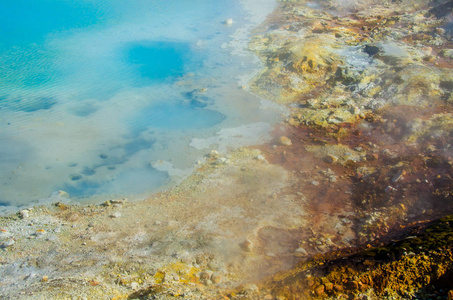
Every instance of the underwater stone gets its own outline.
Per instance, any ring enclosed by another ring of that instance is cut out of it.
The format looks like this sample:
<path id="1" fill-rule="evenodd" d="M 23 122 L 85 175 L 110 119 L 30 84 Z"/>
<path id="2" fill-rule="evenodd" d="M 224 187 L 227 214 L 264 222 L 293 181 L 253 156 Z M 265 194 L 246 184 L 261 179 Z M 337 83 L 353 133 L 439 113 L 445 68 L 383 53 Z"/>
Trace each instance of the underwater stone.
<path id="1" fill-rule="evenodd" d="M 372 154 L 367 154 L 366 157 L 366 159 L 370 161 L 377 160 L 379 157 L 379 155 L 375 153 L 370 153 Z"/>
<path id="2" fill-rule="evenodd" d="M 113 200 L 114 199 L 110 200 L 111 205 L 112 204 L 124 204 L 127 200 L 127 198 L 121 198 L 123 199 Z"/>
<path id="3" fill-rule="evenodd" d="M 226 25 L 230 26 L 234 23 L 233 20 L 234 19 L 229 18 L 225 20 L 224 23 Z"/>
<path id="4" fill-rule="evenodd" d="M 376 46 L 370 45 L 365 45 L 364 49 L 363 47 L 363 52 L 367 53 L 369 56 L 373 56 L 380 52 L 380 48 Z"/>
<path id="5" fill-rule="evenodd" d="M 209 157 L 214 158 L 219 156 L 219 152 L 215 150 L 212 150 L 210 154 L 209 153 Z"/>
<path id="6" fill-rule="evenodd" d="M 59 190 L 54 192 L 49 196 L 52 197 L 57 197 L 70 198 L 69 194 L 66 192 L 62 190 Z"/>
<path id="7" fill-rule="evenodd" d="M 81 179 L 82 177 L 82 176 L 78 174 L 74 174 L 70 176 L 70 178 L 72 181 L 76 181 Z"/>
<path id="8" fill-rule="evenodd" d="M 10 240 L 6 240 L 1 246 L 1 248 L 6 248 L 11 246 L 15 244 L 15 241 L 12 239 L 8 239 Z"/>

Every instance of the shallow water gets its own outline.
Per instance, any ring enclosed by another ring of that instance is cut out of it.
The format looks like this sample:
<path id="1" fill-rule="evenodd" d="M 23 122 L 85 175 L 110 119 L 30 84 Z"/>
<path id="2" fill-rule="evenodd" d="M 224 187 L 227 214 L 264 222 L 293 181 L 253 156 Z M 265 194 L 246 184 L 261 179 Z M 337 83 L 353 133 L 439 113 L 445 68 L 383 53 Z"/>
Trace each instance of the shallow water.
<path id="1" fill-rule="evenodd" d="M 80 0 L 74 1 L 50 0 L 37 1 L 27 0 L 5 0 L 0 15 L 0 181 L 0 203 L 4 206 L 19 206 L 38 201 L 54 201 L 55 191 L 64 190 L 75 200 L 99 201 L 109 197 L 134 196 L 159 190 L 177 182 L 192 172 L 194 163 L 211 150 L 219 148 L 223 151 L 235 146 L 259 143 L 268 137 L 269 124 L 277 121 L 282 113 L 277 109 L 264 109 L 263 101 L 240 88 L 244 78 L 259 67 L 254 58 L 244 50 L 247 32 L 261 20 L 275 3 L 269 0 L 257 7 L 262 11 L 250 11 L 251 4 L 244 1 L 174 1 L 144 0 L 131 3 L 117 0 L 103 1 Z M 229 27 L 223 22 L 228 18 L 234 18 L 234 23 Z M 254 127 L 253 138 L 244 131 Z M 226 131 L 229 136 L 220 138 Z"/>

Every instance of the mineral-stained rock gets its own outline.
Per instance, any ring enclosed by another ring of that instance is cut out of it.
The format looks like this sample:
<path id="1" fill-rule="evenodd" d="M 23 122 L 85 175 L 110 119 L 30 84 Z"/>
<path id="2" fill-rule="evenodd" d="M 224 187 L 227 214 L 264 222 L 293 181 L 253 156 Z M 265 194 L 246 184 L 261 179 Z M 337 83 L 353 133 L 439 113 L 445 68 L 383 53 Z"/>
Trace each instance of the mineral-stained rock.
<path id="1" fill-rule="evenodd" d="M 346 288 L 353 291 L 358 290 L 359 286 L 359 285 L 358 281 L 352 280 L 353 281 L 348 281 L 346 284 Z"/>
<path id="2" fill-rule="evenodd" d="M 453 131 L 453 115 L 448 113 L 445 113 L 433 115 L 429 120 L 423 120 L 419 119 L 413 120 L 408 123 L 409 133 L 406 137 L 407 140 L 412 142 L 416 141 L 420 143 L 425 143 L 431 141 L 435 139 L 445 139 L 450 136 Z"/>
<path id="3" fill-rule="evenodd" d="M 333 286 L 333 287 L 336 292 L 343 292 L 344 289 L 342 285 L 337 285 L 339 284 Z"/>
<path id="4" fill-rule="evenodd" d="M 410 293 L 427 285 L 439 283 L 451 274 L 453 266 L 453 216 L 448 216 L 434 222 L 423 231 L 383 246 L 368 248 L 349 257 L 336 258 L 324 260 L 321 256 L 314 260 L 303 262 L 285 274 L 280 274 L 276 280 L 267 282 L 267 287 L 271 289 L 273 293 L 277 294 L 285 291 L 302 292 L 310 287 L 314 292 L 313 286 L 317 283 L 323 282 L 324 291 L 330 291 L 331 284 L 327 289 L 327 282 L 334 284 L 331 291 L 338 295 L 345 293 L 351 297 L 358 292 L 370 292 L 374 295 L 371 299 L 383 299 L 384 295 L 388 296 L 388 293 Z M 306 278 L 307 270 L 314 274 L 326 274 L 319 277 L 310 276 L 310 283 Z"/>
<path id="5" fill-rule="evenodd" d="M 440 53 L 443 57 L 452 58 L 453 58 L 453 49 L 443 49 Z"/>
<path id="6" fill-rule="evenodd" d="M 315 156 L 325 160 L 326 162 L 333 163 L 335 162 L 340 164 L 344 164 L 349 161 L 353 162 L 362 160 L 362 153 L 349 148 L 350 147 L 343 145 L 340 144 L 336 145 L 325 145 L 321 146 L 315 145 L 310 145 L 306 146 L 306 150 L 313 153 Z"/>
<path id="7" fill-rule="evenodd" d="M 221 283 L 223 279 L 223 275 L 221 273 L 217 272 L 216 272 L 211 275 L 211 281 L 215 284 Z"/>
<path id="8" fill-rule="evenodd" d="M 0 248 L 1 247 L 2 248 L 6 248 L 10 247 L 15 244 L 15 241 L 13 239 L 9 239 L 5 241 L 1 244 Z"/>
<path id="9" fill-rule="evenodd" d="M 372 45 L 365 45 L 363 49 L 363 51 L 369 55 L 369 56 L 373 56 L 379 53 L 381 50 L 378 46 Z"/>
<path id="10" fill-rule="evenodd" d="M 328 163 L 332 163 L 331 164 L 335 163 L 338 159 L 339 158 L 333 155 L 329 154 L 330 155 L 325 156 L 324 160 Z"/>
<path id="11" fill-rule="evenodd" d="M 325 286 L 324 285 L 321 285 L 317 286 L 314 290 L 315 294 L 318 296 L 320 296 L 324 294 L 325 290 Z"/>
<path id="12" fill-rule="evenodd" d="M 367 154 L 366 157 L 367 160 L 372 161 L 377 160 L 379 157 L 379 155 L 375 153 L 369 153 L 371 154 Z"/>
<path id="13" fill-rule="evenodd" d="M 334 288 L 334 284 L 330 282 L 327 282 L 323 285 L 325 286 L 325 290 L 328 291 L 332 291 Z"/>
<path id="14" fill-rule="evenodd" d="M 240 243 L 240 246 L 243 251 L 247 252 L 251 252 L 253 248 L 253 244 L 252 241 L 248 240 L 243 241 L 245 242 Z"/>
<path id="15" fill-rule="evenodd" d="M 326 82 L 340 63 L 339 57 L 334 50 L 335 37 L 329 34 L 323 34 L 312 37 L 308 37 L 301 39 L 295 39 L 291 36 L 278 33 L 269 33 L 264 36 L 256 37 L 252 43 L 250 48 L 256 52 L 267 61 L 267 68 L 255 78 L 251 85 L 251 89 L 255 92 L 269 99 L 277 100 L 279 102 L 293 101 L 297 96 L 309 91 L 321 83 Z M 264 38 L 267 42 L 263 43 Z"/>
<path id="16" fill-rule="evenodd" d="M 279 143 L 282 145 L 287 146 L 291 146 L 292 144 L 291 140 L 287 137 L 285 136 L 283 136 L 279 138 Z"/>

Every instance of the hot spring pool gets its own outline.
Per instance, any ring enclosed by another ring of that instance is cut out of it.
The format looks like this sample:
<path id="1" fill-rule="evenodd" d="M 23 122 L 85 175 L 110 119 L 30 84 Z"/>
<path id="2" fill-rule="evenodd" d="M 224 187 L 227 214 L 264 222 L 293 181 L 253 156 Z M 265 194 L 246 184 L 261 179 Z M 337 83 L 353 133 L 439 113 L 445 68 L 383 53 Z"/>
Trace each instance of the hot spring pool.
<path id="1" fill-rule="evenodd" d="M 259 23 L 275 6 L 274 0 L 220 0 L 216 1 L 200 0 L 183 1 L 141 0 L 130 2 L 115 0 L 3 0 L 0 15 L 0 204 L 5 208 L 22 206 L 44 201 L 53 201 L 60 190 L 67 192 L 73 200 L 100 201 L 112 197 L 139 197 L 169 186 L 188 175 L 197 161 L 214 148 L 222 151 L 239 146 L 259 143 L 266 139 L 272 124 L 279 120 L 281 112 L 277 109 L 264 108 L 262 100 L 241 89 L 242 80 L 259 68 L 256 58 L 245 51 L 248 31 Z M 234 23 L 228 26 L 224 21 L 233 17 Z"/>

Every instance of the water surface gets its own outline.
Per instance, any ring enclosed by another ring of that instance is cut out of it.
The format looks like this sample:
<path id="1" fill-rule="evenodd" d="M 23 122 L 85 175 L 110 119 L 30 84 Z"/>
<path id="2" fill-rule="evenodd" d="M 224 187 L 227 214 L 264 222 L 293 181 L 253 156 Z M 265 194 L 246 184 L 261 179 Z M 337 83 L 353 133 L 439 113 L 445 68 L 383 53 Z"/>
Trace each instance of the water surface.
<path id="1" fill-rule="evenodd" d="M 234 147 L 237 141 L 228 145 L 215 144 L 204 148 L 190 146 L 191 141 L 211 138 L 224 128 L 248 128 L 243 125 L 273 123 L 279 118 L 279 111 L 260 109 L 260 100 L 240 88 L 239 78 L 259 67 L 252 56 L 243 50 L 243 33 L 258 22 L 249 3 L 242 1 L 210 1 L 204 0 L 182 1 L 141 0 L 130 2 L 115 0 L 104 1 L 80 0 L 71 1 L 57 0 L 3 0 L 0 15 L 0 110 L 0 203 L 5 206 L 20 206 L 40 200 L 49 200 L 49 196 L 60 190 L 68 192 L 72 199 L 87 199 L 94 201 L 111 197 L 130 196 L 149 193 L 170 185 L 190 173 L 195 162 L 212 149 Z M 263 130 L 261 136 L 257 136 L 249 142 L 256 143 L 267 136 Z M 228 18 L 234 18 L 234 25 L 228 26 L 223 22 Z M 265 1 L 270 8 L 274 1 Z"/>

